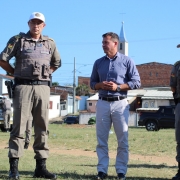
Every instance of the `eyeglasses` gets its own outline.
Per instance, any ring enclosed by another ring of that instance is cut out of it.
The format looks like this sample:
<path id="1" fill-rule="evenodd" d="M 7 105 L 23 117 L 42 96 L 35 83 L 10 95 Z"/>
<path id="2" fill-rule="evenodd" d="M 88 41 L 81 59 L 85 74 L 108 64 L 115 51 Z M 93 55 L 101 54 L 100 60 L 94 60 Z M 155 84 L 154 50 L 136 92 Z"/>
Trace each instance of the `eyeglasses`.
<path id="1" fill-rule="evenodd" d="M 42 22 L 44 21 L 36 20 L 30 20 L 30 22 L 29 20 L 30 24 L 34 25 L 38 25 L 38 26 L 44 23 Z"/>

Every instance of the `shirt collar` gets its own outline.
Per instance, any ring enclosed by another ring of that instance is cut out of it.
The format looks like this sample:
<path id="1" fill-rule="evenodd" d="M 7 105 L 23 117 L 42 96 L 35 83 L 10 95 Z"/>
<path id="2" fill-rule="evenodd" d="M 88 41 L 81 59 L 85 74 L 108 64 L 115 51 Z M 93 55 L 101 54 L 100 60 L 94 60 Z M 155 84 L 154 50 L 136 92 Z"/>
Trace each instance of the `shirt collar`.
<path id="1" fill-rule="evenodd" d="M 30 40 L 31 39 L 32 41 L 33 37 L 32 39 L 31 35 L 29 30 L 26 34 L 26 39 Z M 47 40 L 48 38 L 45 36 L 43 36 L 42 33 L 39 39 L 39 41 Z"/>
<path id="2" fill-rule="evenodd" d="M 119 56 L 118 51 L 115 56 L 113 58 L 109 58 L 106 54 L 106 58 L 113 61 L 114 60 Z"/>

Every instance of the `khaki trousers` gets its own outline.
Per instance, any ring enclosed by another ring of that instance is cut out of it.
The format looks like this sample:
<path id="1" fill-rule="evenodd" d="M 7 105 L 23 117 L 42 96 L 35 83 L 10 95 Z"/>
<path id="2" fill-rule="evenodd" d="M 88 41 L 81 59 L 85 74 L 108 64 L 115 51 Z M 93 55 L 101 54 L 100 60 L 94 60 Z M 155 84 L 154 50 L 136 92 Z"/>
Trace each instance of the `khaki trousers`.
<path id="1" fill-rule="evenodd" d="M 26 129 L 26 125 L 29 118 L 32 114 L 33 120 L 35 137 L 33 146 L 35 154 L 35 159 L 39 159 L 48 158 L 49 153 L 49 149 L 47 144 L 48 134 L 47 136 L 48 124 L 48 113 L 50 90 L 49 86 L 43 85 L 19 85 L 15 87 L 15 89 L 13 103 L 14 112 L 13 115 L 13 129 L 11 132 L 9 142 L 9 158 L 18 158 L 22 156 L 23 155 L 24 147 L 24 134 Z"/>
<path id="2" fill-rule="evenodd" d="M 100 171 L 106 173 L 108 173 L 109 160 L 108 145 L 109 132 L 111 128 L 112 124 L 117 138 L 117 146 L 118 144 L 117 151 L 116 162 L 115 164 L 116 172 L 126 174 L 127 170 L 127 166 L 129 157 L 128 148 L 128 125 L 129 109 L 129 105 L 126 98 L 122 100 L 110 102 L 102 100 L 98 100 L 97 104 L 96 105 L 96 125 L 97 145 L 96 150 L 98 158 L 98 162 L 97 169 L 98 173 Z"/>

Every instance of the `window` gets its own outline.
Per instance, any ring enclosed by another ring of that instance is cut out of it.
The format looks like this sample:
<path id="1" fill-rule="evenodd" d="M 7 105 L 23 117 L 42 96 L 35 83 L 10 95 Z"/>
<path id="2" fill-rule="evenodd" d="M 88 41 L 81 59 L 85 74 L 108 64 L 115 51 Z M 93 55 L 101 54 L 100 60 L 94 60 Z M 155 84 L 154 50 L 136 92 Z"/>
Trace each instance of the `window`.
<path id="1" fill-rule="evenodd" d="M 52 109 L 53 106 L 53 102 L 51 101 L 49 101 L 49 109 Z"/>
<path id="2" fill-rule="evenodd" d="M 120 50 L 122 50 L 122 43 L 120 43 Z"/>
<path id="3" fill-rule="evenodd" d="M 89 103 L 89 106 L 92 106 L 92 103 Z"/>

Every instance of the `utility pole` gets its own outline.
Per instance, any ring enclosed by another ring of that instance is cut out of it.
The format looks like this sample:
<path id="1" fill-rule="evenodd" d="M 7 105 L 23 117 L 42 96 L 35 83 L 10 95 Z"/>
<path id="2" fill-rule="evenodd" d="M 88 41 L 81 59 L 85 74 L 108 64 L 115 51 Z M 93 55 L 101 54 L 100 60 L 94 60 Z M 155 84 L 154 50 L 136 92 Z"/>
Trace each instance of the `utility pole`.
<path id="1" fill-rule="evenodd" d="M 75 112 L 75 100 L 76 98 L 75 99 L 76 93 L 76 84 L 75 71 L 76 71 L 75 66 L 75 56 L 74 58 L 74 76 L 73 89 L 73 115 Z"/>

